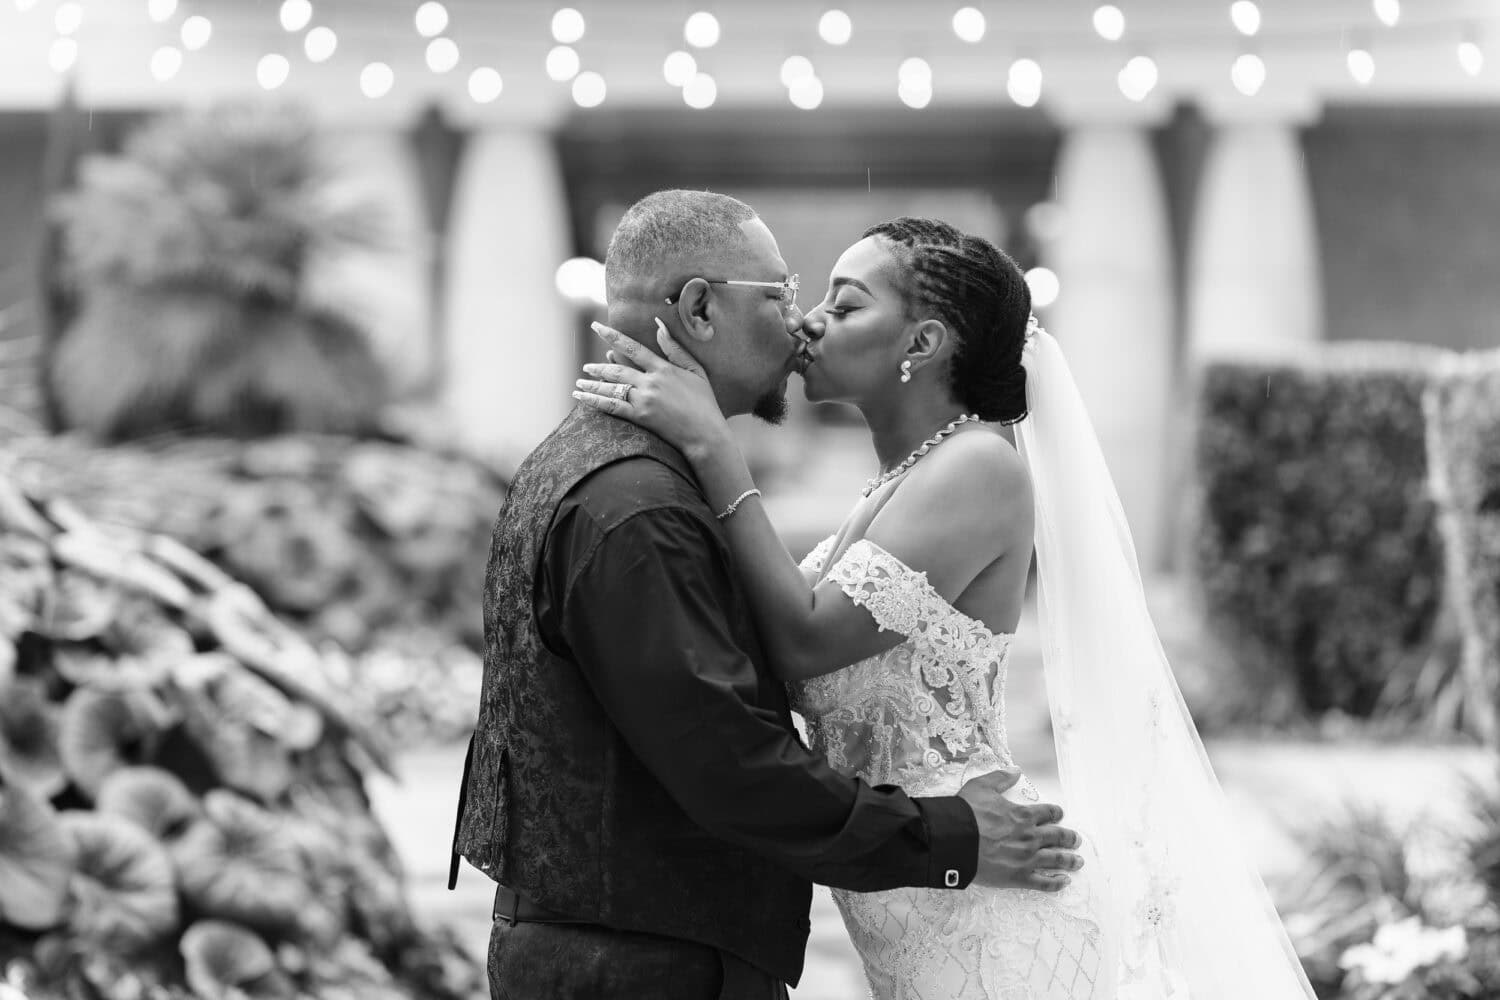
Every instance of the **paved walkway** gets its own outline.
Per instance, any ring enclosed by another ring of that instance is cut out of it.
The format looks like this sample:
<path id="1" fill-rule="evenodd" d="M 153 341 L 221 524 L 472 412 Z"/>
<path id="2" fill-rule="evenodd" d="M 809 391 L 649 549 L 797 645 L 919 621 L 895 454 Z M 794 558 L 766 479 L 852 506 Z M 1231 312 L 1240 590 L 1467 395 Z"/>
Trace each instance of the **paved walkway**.
<path id="1" fill-rule="evenodd" d="M 1304 858 L 1292 832 L 1324 817 L 1335 817 L 1349 803 L 1382 804 L 1398 818 L 1414 818 L 1420 810 L 1427 822 L 1451 828 L 1464 820 L 1464 776 L 1491 781 L 1495 764 L 1491 754 L 1475 748 L 1363 744 L 1319 744 L 1232 740 L 1211 742 L 1208 749 L 1254 860 L 1270 883 L 1296 873 Z M 449 842 L 463 755 L 463 746 L 416 749 L 401 756 L 402 783 L 381 779 L 370 783 L 373 799 L 407 865 L 413 903 L 424 917 L 453 924 L 478 957 L 485 953 L 493 885 L 477 871 L 465 865 L 455 892 L 445 890 Z M 1023 637 L 1036 636 L 1035 618 L 1027 617 L 1013 655 L 1009 693 L 1012 751 L 1046 797 L 1058 794 L 1038 648 Z M 828 893 L 820 887 L 815 895 L 806 974 L 793 996 L 798 1000 L 842 1000 L 866 996 L 859 966 Z"/>

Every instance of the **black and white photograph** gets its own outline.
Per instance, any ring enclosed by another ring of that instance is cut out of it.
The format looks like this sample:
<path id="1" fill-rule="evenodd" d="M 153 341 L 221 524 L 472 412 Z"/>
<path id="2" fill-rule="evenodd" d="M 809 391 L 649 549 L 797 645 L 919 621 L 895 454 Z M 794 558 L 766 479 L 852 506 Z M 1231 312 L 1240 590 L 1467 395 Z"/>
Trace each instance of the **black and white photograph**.
<path id="1" fill-rule="evenodd" d="M 0 0 L 0 1000 L 1500 1000 L 1500 4 L 1463 0 Z"/>

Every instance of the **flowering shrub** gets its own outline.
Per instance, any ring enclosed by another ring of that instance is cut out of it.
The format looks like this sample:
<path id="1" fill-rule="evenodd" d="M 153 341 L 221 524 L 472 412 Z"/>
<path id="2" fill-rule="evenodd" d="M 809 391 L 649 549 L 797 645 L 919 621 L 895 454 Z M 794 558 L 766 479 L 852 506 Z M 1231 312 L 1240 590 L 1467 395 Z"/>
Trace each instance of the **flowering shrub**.
<path id="1" fill-rule="evenodd" d="M 1425 926 L 1420 917 L 1413 916 L 1379 927 L 1370 943 L 1354 945 L 1345 950 L 1339 961 L 1340 967 L 1348 971 L 1357 991 L 1365 987 L 1374 987 L 1377 995 L 1384 992 L 1383 987 L 1398 986 L 1419 972 L 1440 964 L 1461 962 L 1469 953 L 1466 929 L 1458 925 L 1441 930 Z"/>
<path id="2" fill-rule="evenodd" d="M 1282 907 L 1286 923 L 1321 1000 L 1490 1000 L 1500 993 L 1500 849 L 1500 794 L 1476 790 L 1472 801 L 1483 831 L 1469 840 L 1437 834 L 1430 826 L 1397 827 L 1377 813 L 1359 813 L 1316 834 L 1312 851 L 1315 874 L 1302 882 L 1301 897 Z"/>

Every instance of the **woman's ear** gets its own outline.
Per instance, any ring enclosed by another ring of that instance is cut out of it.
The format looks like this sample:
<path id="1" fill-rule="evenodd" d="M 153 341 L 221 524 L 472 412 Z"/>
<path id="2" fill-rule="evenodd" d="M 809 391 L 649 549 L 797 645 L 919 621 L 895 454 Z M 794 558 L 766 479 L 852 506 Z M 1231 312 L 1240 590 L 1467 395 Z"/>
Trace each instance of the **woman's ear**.
<path id="1" fill-rule="evenodd" d="M 937 319 L 922 320 L 913 330 L 904 356 L 920 367 L 938 357 L 949 340 L 950 332 L 944 323 Z"/>
<path id="2" fill-rule="evenodd" d="M 693 278 L 685 284 L 675 306 L 678 319 L 684 334 L 690 340 L 702 343 L 713 338 L 714 331 L 709 311 L 713 298 L 709 283 L 701 278 Z"/>

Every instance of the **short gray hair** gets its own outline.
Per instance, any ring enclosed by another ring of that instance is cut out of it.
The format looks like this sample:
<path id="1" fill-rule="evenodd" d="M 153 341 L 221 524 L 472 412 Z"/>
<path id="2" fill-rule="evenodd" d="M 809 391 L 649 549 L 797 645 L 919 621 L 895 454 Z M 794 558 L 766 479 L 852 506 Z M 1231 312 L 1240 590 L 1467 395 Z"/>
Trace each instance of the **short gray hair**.
<path id="1" fill-rule="evenodd" d="M 607 295 L 613 302 L 626 286 L 656 274 L 666 275 L 676 261 L 710 259 L 743 245 L 745 237 L 739 225 L 757 217 L 752 208 L 736 198 L 708 191 L 673 189 L 648 194 L 626 210 L 610 241 L 605 260 Z"/>

